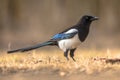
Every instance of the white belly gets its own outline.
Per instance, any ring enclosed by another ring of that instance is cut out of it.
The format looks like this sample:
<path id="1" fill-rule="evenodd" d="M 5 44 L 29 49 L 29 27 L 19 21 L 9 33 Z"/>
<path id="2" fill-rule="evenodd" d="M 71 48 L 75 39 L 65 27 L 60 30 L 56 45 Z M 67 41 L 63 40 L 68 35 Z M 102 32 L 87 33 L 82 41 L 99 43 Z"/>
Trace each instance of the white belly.
<path id="1" fill-rule="evenodd" d="M 76 34 L 73 38 L 69 39 L 66 39 L 58 41 L 58 44 L 61 50 L 62 49 L 64 51 L 66 51 L 68 49 L 74 49 L 75 48 L 81 43 L 78 37 L 78 34 Z"/>

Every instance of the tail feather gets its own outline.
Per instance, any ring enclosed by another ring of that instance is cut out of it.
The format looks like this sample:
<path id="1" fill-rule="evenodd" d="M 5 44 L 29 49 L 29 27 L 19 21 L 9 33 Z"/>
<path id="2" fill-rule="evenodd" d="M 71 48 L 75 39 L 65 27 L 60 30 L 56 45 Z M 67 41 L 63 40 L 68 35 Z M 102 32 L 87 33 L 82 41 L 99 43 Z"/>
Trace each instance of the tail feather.
<path id="1" fill-rule="evenodd" d="M 52 41 L 48 41 L 37 45 L 25 48 L 18 49 L 9 51 L 6 53 L 12 53 L 21 51 L 19 52 L 22 52 L 29 51 L 35 49 L 45 46 L 50 45 L 54 44 L 53 43 Z"/>

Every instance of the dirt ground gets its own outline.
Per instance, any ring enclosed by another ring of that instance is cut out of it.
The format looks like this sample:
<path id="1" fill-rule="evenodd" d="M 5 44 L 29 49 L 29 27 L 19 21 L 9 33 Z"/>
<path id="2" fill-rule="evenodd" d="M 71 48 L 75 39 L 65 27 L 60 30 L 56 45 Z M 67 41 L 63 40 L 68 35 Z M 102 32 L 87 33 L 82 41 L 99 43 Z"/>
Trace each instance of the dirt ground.
<path id="1" fill-rule="evenodd" d="M 120 78 L 120 70 L 117 71 L 113 70 L 108 70 L 98 73 L 91 74 L 87 74 L 84 72 L 72 74 L 67 74 L 67 72 L 65 76 L 61 76 L 65 73 L 64 72 L 62 73 L 58 73 L 60 72 L 56 70 L 52 70 L 49 68 L 50 69 L 45 69 L 37 71 L 20 72 L 14 73 L 10 74 L 12 73 L 1 75 L 0 76 L 0 80 L 119 80 Z"/>
<path id="2" fill-rule="evenodd" d="M 85 51 L 81 52 L 77 51 L 75 56 L 76 62 L 74 62 L 71 58 L 68 62 L 61 53 L 62 52 L 54 51 L 52 55 L 47 52 L 32 52 L 29 55 L 30 52 L 23 54 L 20 53 L 16 54 L 9 54 L 9 55 L 5 53 L 4 55 L 0 55 L 0 80 L 120 80 L 120 51 L 107 51 L 103 52 L 93 51 Z M 60 53 L 61 54 L 56 54 L 56 53 Z M 81 53 L 80 55 L 78 54 Z"/>

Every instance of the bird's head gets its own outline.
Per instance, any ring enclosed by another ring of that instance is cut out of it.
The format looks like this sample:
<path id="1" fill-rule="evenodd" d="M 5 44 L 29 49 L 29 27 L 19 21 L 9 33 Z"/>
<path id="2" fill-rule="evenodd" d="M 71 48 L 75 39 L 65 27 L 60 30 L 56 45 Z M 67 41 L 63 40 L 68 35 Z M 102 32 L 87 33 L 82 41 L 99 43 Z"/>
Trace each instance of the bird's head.
<path id="1" fill-rule="evenodd" d="M 79 24 L 89 24 L 93 21 L 98 20 L 98 17 L 87 15 L 86 15 L 82 16 L 82 17 L 78 23 Z"/>

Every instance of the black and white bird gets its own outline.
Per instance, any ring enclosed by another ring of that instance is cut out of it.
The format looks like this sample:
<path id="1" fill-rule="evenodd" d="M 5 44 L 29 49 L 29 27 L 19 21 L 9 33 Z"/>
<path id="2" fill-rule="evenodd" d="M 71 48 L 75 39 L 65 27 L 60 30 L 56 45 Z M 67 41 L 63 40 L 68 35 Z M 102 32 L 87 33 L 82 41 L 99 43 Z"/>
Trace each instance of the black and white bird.
<path id="1" fill-rule="evenodd" d="M 64 55 L 67 59 L 68 60 L 69 60 L 68 55 L 69 51 L 70 53 L 70 57 L 75 61 L 74 57 L 74 53 L 76 49 L 80 44 L 80 43 L 84 42 L 86 38 L 88 35 L 91 22 L 95 20 L 98 20 L 98 17 L 88 15 L 84 15 L 77 24 L 65 30 L 64 31 L 57 34 L 53 36 L 50 40 L 43 43 L 38 44 L 33 46 L 19 49 L 8 51 L 8 53 L 12 53 L 20 51 L 21 52 L 29 51 L 35 49 L 45 46 L 49 46 L 47 45 L 53 46 L 57 46 L 64 51 Z"/>

